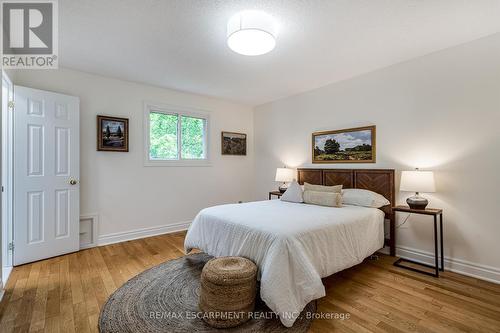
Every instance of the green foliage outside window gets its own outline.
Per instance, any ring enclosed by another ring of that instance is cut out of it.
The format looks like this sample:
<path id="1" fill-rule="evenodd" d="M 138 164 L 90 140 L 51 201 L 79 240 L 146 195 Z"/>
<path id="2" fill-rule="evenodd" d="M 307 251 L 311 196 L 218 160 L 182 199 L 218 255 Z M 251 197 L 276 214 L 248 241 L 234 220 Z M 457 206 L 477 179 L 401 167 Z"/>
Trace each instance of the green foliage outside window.
<path id="1" fill-rule="evenodd" d="M 205 158 L 204 145 L 205 123 L 205 119 L 196 118 L 185 116 L 180 117 L 181 124 L 180 125 L 182 134 L 181 137 L 181 156 L 179 156 L 178 141 L 178 127 L 179 116 L 174 114 L 168 114 L 156 112 L 150 112 L 150 158 L 154 160 L 175 160 L 181 157 L 184 159 L 201 159 Z"/>
<path id="2" fill-rule="evenodd" d="M 174 115 L 152 112 L 150 114 L 150 158 L 153 159 L 165 160 L 178 158 L 177 137 L 177 129 L 178 115 Z"/>
<path id="3" fill-rule="evenodd" d="M 181 118 L 181 131 L 182 135 L 181 142 L 181 147 L 182 151 L 181 154 L 182 158 L 187 159 L 204 159 L 204 125 L 205 121 L 203 119 L 183 116 Z"/>

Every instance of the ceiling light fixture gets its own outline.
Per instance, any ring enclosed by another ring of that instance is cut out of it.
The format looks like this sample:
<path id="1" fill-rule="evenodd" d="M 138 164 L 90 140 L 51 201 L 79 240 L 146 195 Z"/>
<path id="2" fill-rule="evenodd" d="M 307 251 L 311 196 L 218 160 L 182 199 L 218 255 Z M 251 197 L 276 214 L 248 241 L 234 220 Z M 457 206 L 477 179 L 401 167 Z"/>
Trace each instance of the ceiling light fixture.
<path id="1" fill-rule="evenodd" d="M 236 14 L 228 21 L 227 28 L 227 43 L 230 49 L 239 54 L 250 56 L 262 55 L 271 51 L 275 48 L 277 28 L 273 17 L 266 13 L 258 11 L 249 10 L 240 12 Z"/>

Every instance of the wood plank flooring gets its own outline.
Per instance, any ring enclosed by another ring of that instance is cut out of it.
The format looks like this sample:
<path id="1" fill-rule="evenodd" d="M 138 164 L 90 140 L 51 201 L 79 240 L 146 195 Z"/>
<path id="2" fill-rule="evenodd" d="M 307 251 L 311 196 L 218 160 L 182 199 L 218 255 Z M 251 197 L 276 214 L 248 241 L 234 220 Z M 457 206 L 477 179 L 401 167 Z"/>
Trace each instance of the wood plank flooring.
<path id="1" fill-rule="evenodd" d="M 368 260 L 357 266 L 324 279 L 328 295 L 318 301 L 319 313 L 349 314 L 349 319 L 315 319 L 310 332 L 500 332 L 500 286 L 446 271 L 439 279 L 423 275 L 392 266 L 395 257 L 380 255 L 379 260 Z M 17 267 L 13 271 L 6 287 L 6 293 L 0 305 L 0 332 L 97 332 L 97 324 L 100 308 L 111 293 L 130 278 L 148 268 L 163 262 L 183 255 L 183 245 L 184 233 L 176 233 L 94 248 Z"/>

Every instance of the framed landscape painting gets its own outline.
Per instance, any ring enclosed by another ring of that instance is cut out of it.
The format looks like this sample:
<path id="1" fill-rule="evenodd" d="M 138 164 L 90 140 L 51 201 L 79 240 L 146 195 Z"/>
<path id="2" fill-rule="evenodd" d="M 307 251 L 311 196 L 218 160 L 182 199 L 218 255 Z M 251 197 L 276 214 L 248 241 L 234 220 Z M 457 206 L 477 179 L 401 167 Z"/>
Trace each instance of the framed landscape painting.
<path id="1" fill-rule="evenodd" d="M 242 156 L 246 155 L 247 151 L 247 135 L 242 133 L 226 132 L 221 132 L 221 139 L 222 155 L 238 155 Z"/>
<path id="2" fill-rule="evenodd" d="M 97 115 L 97 150 L 102 151 L 129 152 L 129 132 L 128 119 L 115 117 Z"/>
<path id="3" fill-rule="evenodd" d="M 375 163 L 376 159 L 376 126 L 363 127 L 339 130 L 332 131 L 316 132 L 312 134 L 312 163 Z"/>

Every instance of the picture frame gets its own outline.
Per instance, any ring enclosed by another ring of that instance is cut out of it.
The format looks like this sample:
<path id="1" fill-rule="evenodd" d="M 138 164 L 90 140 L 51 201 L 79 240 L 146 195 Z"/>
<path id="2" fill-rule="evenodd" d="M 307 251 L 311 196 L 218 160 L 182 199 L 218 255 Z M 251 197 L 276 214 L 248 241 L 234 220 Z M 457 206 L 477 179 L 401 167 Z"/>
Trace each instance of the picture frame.
<path id="1" fill-rule="evenodd" d="M 98 115 L 97 118 L 97 151 L 123 152 L 129 152 L 129 119 L 126 118 Z"/>
<path id="2" fill-rule="evenodd" d="M 368 126 L 328 131 L 314 132 L 312 135 L 312 163 L 376 163 L 376 126 L 372 126 Z"/>
<path id="3" fill-rule="evenodd" d="M 247 135 L 244 133 L 221 131 L 221 154 L 226 155 L 247 156 Z"/>

